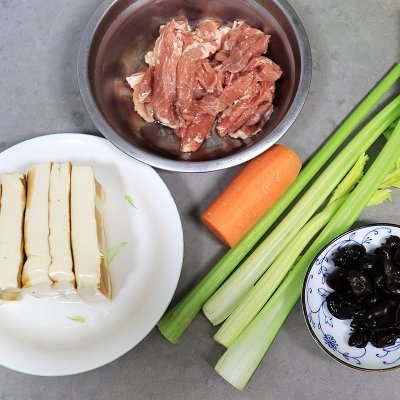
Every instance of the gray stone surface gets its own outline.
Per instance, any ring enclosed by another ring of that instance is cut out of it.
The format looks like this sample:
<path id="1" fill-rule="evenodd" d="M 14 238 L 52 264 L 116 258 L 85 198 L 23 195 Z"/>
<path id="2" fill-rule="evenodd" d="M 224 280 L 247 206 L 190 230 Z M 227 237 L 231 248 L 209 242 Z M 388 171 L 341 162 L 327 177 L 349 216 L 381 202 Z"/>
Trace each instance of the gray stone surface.
<path id="1" fill-rule="evenodd" d="M 399 371 L 383 373 L 361 373 L 339 365 L 320 351 L 306 329 L 298 304 L 279 333 L 271 348 L 244 392 L 235 390 L 215 373 L 213 367 L 223 350 L 211 340 L 214 329 L 202 315 L 198 316 L 178 346 L 169 345 L 155 329 L 135 348 L 117 360 L 101 368 L 75 376 L 47 378 L 23 375 L 0 367 L 0 399 L 69 399 L 139 399 L 275 399 L 355 399 L 398 398 Z M 0 151 L 26 139 L 55 132 L 96 132 L 79 96 L 75 67 L 78 45 L 84 26 L 101 0 L 0 0 Z M 292 5 L 300 16 L 309 35 L 313 53 L 313 77 L 311 91 L 301 115 L 281 142 L 294 148 L 305 161 L 393 63 L 400 59 L 400 4 L 398 0 L 292 0 Z M 226 251 L 198 221 L 198 215 L 221 190 L 239 168 L 201 175 L 160 172 L 175 199 L 182 217 L 185 236 L 185 260 L 176 298 L 182 296 L 195 281 Z M 393 203 L 366 211 L 360 219 L 364 222 L 388 221 L 400 224 L 400 196 L 395 194 Z"/>

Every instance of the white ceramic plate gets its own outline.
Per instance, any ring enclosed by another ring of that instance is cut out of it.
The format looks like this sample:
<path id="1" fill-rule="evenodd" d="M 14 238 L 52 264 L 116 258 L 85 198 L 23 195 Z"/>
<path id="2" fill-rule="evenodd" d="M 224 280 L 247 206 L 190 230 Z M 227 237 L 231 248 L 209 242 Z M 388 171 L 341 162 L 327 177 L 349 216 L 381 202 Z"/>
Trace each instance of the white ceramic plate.
<path id="1" fill-rule="evenodd" d="M 163 181 L 152 168 L 127 156 L 104 139 L 82 134 L 53 134 L 26 141 L 6 150 L 0 154 L 0 172 L 25 172 L 32 164 L 47 161 L 61 162 L 69 160 L 78 165 L 93 165 L 96 179 L 104 186 L 106 198 L 105 213 L 105 228 L 108 247 L 115 249 L 115 257 L 110 266 L 113 290 L 113 300 L 109 303 L 92 305 L 68 303 L 54 299 L 37 299 L 26 295 L 21 302 L 3 303 L 0 307 L 0 364 L 18 371 L 39 375 L 63 375 L 79 373 L 101 366 L 115 359 L 131 349 L 145 337 L 156 324 L 171 300 L 179 278 L 183 259 L 183 236 L 181 222 L 175 203 Z M 126 194 L 134 201 L 135 207 L 126 200 Z"/>

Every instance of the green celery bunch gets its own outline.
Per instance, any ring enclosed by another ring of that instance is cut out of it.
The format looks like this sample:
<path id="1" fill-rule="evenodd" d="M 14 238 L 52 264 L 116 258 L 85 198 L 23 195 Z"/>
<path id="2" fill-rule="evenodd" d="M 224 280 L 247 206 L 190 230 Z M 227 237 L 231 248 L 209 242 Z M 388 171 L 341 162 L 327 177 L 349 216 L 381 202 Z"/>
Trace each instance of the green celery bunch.
<path id="1" fill-rule="evenodd" d="M 214 340 L 228 348 L 246 327 L 255 317 L 269 299 L 295 263 L 303 250 L 321 229 L 329 222 L 358 182 L 362 178 L 365 165 L 368 159 L 368 155 L 362 154 L 360 158 L 335 190 L 328 205 L 311 219 L 300 231 L 296 236 L 283 250 L 271 266 L 254 286 L 226 320 L 215 335 Z"/>
<path id="2" fill-rule="evenodd" d="M 225 379 L 238 389 L 243 389 L 261 361 L 283 323 L 300 297 L 305 274 L 309 266 L 320 250 L 338 235 L 349 229 L 367 205 L 374 194 L 381 186 L 395 163 L 400 157 L 400 123 L 398 123 L 389 138 L 386 144 L 372 165 L 356 187 L 348 196 L 339 209 L 284 280 L 277 290 L 256 317 L 238 337 L 227 350 L 217 363 L 215 369 Z"/>

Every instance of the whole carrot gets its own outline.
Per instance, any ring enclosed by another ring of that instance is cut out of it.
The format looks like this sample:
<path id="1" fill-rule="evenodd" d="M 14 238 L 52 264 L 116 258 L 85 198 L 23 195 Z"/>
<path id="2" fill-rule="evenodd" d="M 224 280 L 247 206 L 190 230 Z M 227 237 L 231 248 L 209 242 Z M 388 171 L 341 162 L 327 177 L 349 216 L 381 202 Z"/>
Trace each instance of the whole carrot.
<path id="1" fill-rule="evenodd" d="M 294 151 L 287 147 L 280 145 L 275 145 L 251 161 L 247 165 L 232 181 L 211 205 L 205 211 L 201 216 L 202 222 L 222 241 L 232 248 L 272 206 L 281 197 L 298 175 L 302 165 L 301 160 Z"/>

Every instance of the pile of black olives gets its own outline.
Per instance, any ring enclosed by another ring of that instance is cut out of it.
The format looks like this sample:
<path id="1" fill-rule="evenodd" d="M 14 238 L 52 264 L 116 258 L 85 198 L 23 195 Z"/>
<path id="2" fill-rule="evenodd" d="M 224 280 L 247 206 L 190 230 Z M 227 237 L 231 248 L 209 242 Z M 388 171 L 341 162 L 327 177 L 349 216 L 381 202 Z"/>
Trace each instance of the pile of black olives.
<path id="1" fill-rule="evenodd" d="M 383 246 L 376 248 L 372 254 L 366 253 L 365 247 L 359 244 L 350 244 L 339 249 L 333 257 L 334 264 L 337 268 L 327 277 L 327 285 L 335 291 L 327 296 L 327 306 L 332 315 L 339 319 L 352 319 L 351 324 L 353 331 L 349 338 L 349 345 L 361 348 L 365 347 L 369 341 L 375 347 L 380 348 L 393 345 L 400 336 L 400 238 L 396 236 L 390 236 Z"/>

